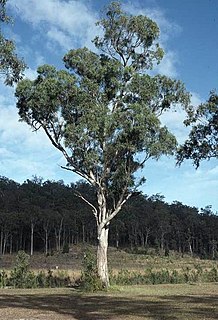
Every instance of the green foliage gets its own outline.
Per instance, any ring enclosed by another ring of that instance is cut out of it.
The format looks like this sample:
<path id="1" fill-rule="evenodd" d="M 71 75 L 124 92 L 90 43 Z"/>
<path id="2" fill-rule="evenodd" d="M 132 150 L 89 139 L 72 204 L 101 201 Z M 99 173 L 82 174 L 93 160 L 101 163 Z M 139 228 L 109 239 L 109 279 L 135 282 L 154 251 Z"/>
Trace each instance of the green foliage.
<path id="1" fill-rule="evenodd" d="M 85 198 L 80 195 L 83 200 L 91 206 L 96 219 L 98 234 L 105 228 L 121 209 L 123 205 L 137 188 L 145 181 L 144 176 L 136 181 L 136 172 L 144 167 L 147 160 L 152 158 L 157 160 L 163 155 L 173 155 L 177 146 L 176 137 L 161 122 L 160 116 L 171 108 L 177 109 L 179 104 L 185 111 L 189 110 L 190 96 L 181 82 L 161 75 L 152 76 L 148 71 L 163 58 L 163 51 L 158 44 L 159 28 L 155 22 L 144 16 L 131 16 L 123 11 L 120 3 L 112 2 L 106 10 L 105 16 L 97 23 L 103 30 L 102 37 L 96 37 L 93 41 L 98 50 L 98 54 L 86 48 L 71 49 L 63 58 L 67 70 L 58 70 L 54 66 L 44 65 L 39 67 L 37 71 L 38 75 L 35 80 L 26 79 L 19 82 L 16 91 L 17 103 L 20 119 L 28 124 L 34 130 L 43 129 L 51 142 L 64 156 L 67 162 L 66 168 L 82 177 L 96 189 L 97 200 L 94 205 Z M 99 287 L 96 283 L 95 270 L 86 270 L 84 276 L 92 288 Z M 100 254 L 97 259 L 103 259 Z"/>
<path id="2" fill-rule="evenodd" d="M 200 266 L 196 266 L 196 268 L 194 269 L 187 268 L 181 271 L 164 269 L 160 270 L 155 270 L 149 269 L 143 272 L 132 271 L 124 270 L 119 271 L 116 275 L 111 274 L 111 283 L 117 285 L 134 285 L 157 284 L 172 284 L 185 283 L 208 282 L 218 282 L 218 270 L 215 266 L 209 270 L 203 270 Z"/>
<path id="3" fill-rule="evenodd" d="M 81 288 L 85 291 L 94 292 L 94 291 L 103 290 L 103 285 L 98 275 L 96 260 L 96 258 L 94 254 L 89 250 L 87 250 L 84 255 L 83 262 L 83 269 L 81 278 L 80 283 Z"/>
<path id="4" fill-rule="evenodd" d="M 215 267 L 212 268 L 212 269 L 208 271 L 207 275 L 206 279 L 207 277 L 208 282 L 218 282 L 218 269 Z"/>
<path id="5" fill-rule="evenodd" d="M 137 70 L 146 69 L 152 69 L 153 63 L 155 60 L 159 63 L 163 56 L 163 50 L 161 49 L 156 41 L 159 35 L 159 29 L 156 23 L 150 19 L 142 15 L 136 16 L 127 16 L 121 9 L 120 3 L 116 2 L 112 2 L 108 7 L 106 13 L 105 18 L 101 19 L 97 24 L 103 29 L 104 34 L 103 38 L 97 37 L 93 41 L 97 48 L 102 50 L 104 52 L 109 52 L 112 57 L 122 58 L 124 66 L 127 66 L 128 61 L 132 61 L 131 66 Z"/>
<path id="6" fill-rule="evenodd" d="M 36 276 L 37 287 L 41 288 L 45 288 L 48 287 L 47 275 L 46 275 L 44 271 L 40 271 Z"/>
<path id="7" fill-rule="evenodd" d="M 22 78 L 24 69 L 25 69 L 25 65 L 22 59 L 19 59 L 15 51 L 16 50 L 14 42 L 5 38 L 1 31 L 0 32 L 0 73 L 2 73 L 5 77 L 5 83 L 8 85 L 13 85 L 14 82 L 17 82 Z M 6 7 L 7 0 L 1 0 L 0 3 L 0 23 L 7 23 L 11 22 L 11 18 L 6 14 Z"/>
<path id="8" fill-rule="evenodd" d="M 52 270 L 50 270 L 46 273 L 42 271 L 38 273 L 31 272 L 29 269 L 29 264 L 30 256 L 23 251 L 19 251 L 16 260 L 16 264 L 9 277 L 7 275 L 3 270 L 0 274 L 0 287 L 10 286 L 14 286 L 16 288 L 35 288 L 58 287 L 63 287 L 71 285 L 71 281 L 67 273 L 63 271 L 59 271 L 54 274 Z"/>
<path id="9" fill-rule="evenodd" d="M 36 287 L 41 288 L 49 288 L 64 287 L 68 287 L 72 285 L 72 282 L 69 276 L 66 271 L 58 271 L 54 273 L 53 271 L 49 269 L 47 272 L 41 271 L 39 273 L 35 274 L 35 279 Z"/>
<path id="10" fill-rule="evenodd" d="M 95 53 L 86 48 L 82 48 L 70 50 L 64 57 L 64 61 L 67 71 L 59 70 L 52 66 L 45 65 L 38 68 L 38 77 L 33 81 L 26 79 L 19 83 L 16 92 L 17 102 L 20 118 L 35 129 L 43 128 L 54 146 L 63 153 L 67 161 L 67 167 L 81 176 L 97 188 L 106 199 L 109 213 L 114 210 L 114 203 L 118 207 L 141 181 L 135 181 L 135 172 L 143 167 L 146 161 L 150 158 L 158 159 L 162 155 L 172 155 L 176 148 L 176 138 L 160 121 L 159 116 L 173 106 L 177 109 L 178 103 L 186 109 L 189 104 L 189 95 L 181 82 L 160 75 L 152 76 L 146 73 L 155 63 L 159 63 L 163 56 L 163 51 L 158 44 L 159 29 L 156 23 L 144 16 L 130 16 L 123 12 L 119 3 L 114 2 L 107 8 L 106 17 L 97 23 L 102 27 L 104 32 L 102 37 L 95 37 L 94 42 L 101 54 Z"/>
<path id="11" fill-rule="evenodd" d="M 190 115 L 186 122 L 185 122 L 187 126 L 190 125 L 192 126 L 189 138 L 185 141 L 184 145 L 179 148 L 177 156 L 178 163 L 180 164 L 186 159 L 192 159 L 195 166 L 198 167 L 201 161 L 205 159 L 218 158 L 218 96 L 216 92 L 211 92 L 208 100 L 206 103 L 199 105 L 195 113 Z"/>
<path id="12" fill-rule="evenodd" d="M 6 270 L 2 270 L 1 272 L 0 270 L 0 288 L 5 288 L 8 282 L 8 277 L 6 272 L 4 271 Z"/>
<path id="13" fill-rule="evenodd" d="M 32 274 L 29 270 L 29 266 L 30 264 L 29 259 L 30 261 L 30 256 L 23 251 L 19 251 L 17 255 L 16 260 L 15 266 L 11 273 L 11 280 L 14 287 L 18 288 L 22 288 L 29 287 L 29 284 L 31 288 L 33 278 Z"/>

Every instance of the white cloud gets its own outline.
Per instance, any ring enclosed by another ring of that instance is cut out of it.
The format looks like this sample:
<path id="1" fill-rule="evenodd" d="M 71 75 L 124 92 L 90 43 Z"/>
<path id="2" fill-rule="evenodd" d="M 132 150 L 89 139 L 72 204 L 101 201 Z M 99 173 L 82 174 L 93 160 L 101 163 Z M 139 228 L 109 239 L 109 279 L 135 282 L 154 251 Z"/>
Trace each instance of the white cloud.
<path id="1" fill-rule="evenodd" d="M 10 151 L 6 148 L 4 147 L 0 147 L 0 159 L 7 158 L 12 158 L 14 155 L 14 153 Z"/>
<path id="2" fill-rule="evenodd" d="M 49 29 L 47 33 L 47 36 L 52 42 L 57 43 L 63 48 L 66 50 L 69 50 L 74 47 L 75 42 L 72 36 L 69 35 L 65 33 L 61 30 L 60 30 L 55 27 L 53 27 Z"/>
<path id="3" fill-rule="evenodd" d="M 37 75 L 37 71 L 31 68 L 27 68 L 25 71 L 25 77 L 31 80 L 32 80 L 36 79 Z"/>
<path id="4" fill-rule="evenodd" d="M 16 109 L 14 105 L 8 105 L 7 101 L 5 101 L 4 97 L 0 96 L 0 101 L 4 101 L 6 103 L 1 104 L 0 113 L 0 152 L 1 172 L 11 170 L 16 170 L 23 163 L 23 167 L 27 169 L 34 166 L 33 163 L 37 163 L 38 160 L 36 155 L 42 155 L 45 151 L 45 154 L 51 152 L 54 156 L 54 153 L 49 143 L 48 139 L 46 139 L 42 132 L 38 134 L 33 134 L 27 125 L 23 123 L 18 121 L 19 119 Z"/>
<path id="5" fill-rule="evenodd" d="M 42 23 L 49 23 L 53 25 L 57 25 L 65 30 L 70 31 L 73 25 L 76 30 L 83 32 L 83 24 L 85 21 L 85 25 L 89 25 L 93 20 L 93 18 L 88 9 L 82 2 L 71 0 L 72 1 L 49 0 L 43 1 L 45 0 L 11 0 L 8 4 L 18 12 L 22 13 L 22 19 L 26 20 L 27 22 L 31 22 L 35 27 Z M 73 29 L 72 32 L 76 32 Z"/>
<path id="6" fill-rule="evenodd" d="M 66 165 L 66 161 L 60 152 L 52 146 L 48 138 L 42 130 L 36 132 L 32 132 L 28 125 L 22 122 L 19 122 L 19 118 L 15 104 L 15 100 L 12 95 L 6 96 L 0 94 L 0 172 L 0 176 L 5 176 L 21 183 L 25 179 L 30 178 L 34 175 L 42 176 L 46 179 L 63 179 L 69 182 L 78 180 L 78 177 L 63 170 L 59 167 Z"/>
<path id="7" fill-rule="evenodd" d="M 171 51 L 166 51 L 164 57 L 161 62 L 154 70 L 158 72 L 158 73 L 166 76 L 175 78 L 178 74 L 176 67 L 178 60 L 178 58 L 175 52 Z"/>
<path id="8" fill-rule="evenodd" d="M 41 31 L 41 34 L 46 35 L 50 39 L 58 44 L 65 49 L 74 42 L 75 45 L 75 38 L 81 44 L 87 43 L 89 42 L 92 47 L 90 36 L 95 34 L 96 26 L 95 27 L 96 18 L 95 13 L 91 11 L 88 5 L 87 5 L 81 1 L 69 0 L 71 1 L 51 0 L 11 0 L 9 4 L 13 10 L 19 14 L 21 19 L 31 24 L 36 28 Z"/>
<path id="9" fill-rule="evenodd" d="M 203 101 L 199 94 L 194 92 L 191 92 L 191 104 L 196 107 L 202 103 L 203 103 Z"/>

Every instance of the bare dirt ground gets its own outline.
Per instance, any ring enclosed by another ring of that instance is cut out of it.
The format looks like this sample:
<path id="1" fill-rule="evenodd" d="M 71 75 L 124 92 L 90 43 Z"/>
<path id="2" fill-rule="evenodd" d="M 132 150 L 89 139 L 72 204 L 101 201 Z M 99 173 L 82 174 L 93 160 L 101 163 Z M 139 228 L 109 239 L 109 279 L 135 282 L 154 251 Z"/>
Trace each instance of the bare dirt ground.
<path id="1" fill-rule="evenodd" d="M 72 289 L 6 289 L 0 289 L 0 320 L 89 320 L 143 320 L 204 320 L 213 320 L 218 319 L 218 283 L 213 284 L 183 285 L 167 285 L 119 287 L 115 290 L 101 293 L 85 294 Z"/>

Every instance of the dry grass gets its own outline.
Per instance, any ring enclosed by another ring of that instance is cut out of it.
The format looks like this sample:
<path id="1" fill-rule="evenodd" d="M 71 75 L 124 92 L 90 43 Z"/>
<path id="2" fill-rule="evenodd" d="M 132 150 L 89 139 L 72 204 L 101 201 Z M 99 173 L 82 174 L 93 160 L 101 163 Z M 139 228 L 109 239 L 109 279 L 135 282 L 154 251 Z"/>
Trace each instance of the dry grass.
<path id="1" fill-rule="evenodd" d="M 155 255 L 134 254 L 128 253 L 123 250 L 118 250 L 112 247 L 110 247 L 108 251 L 109 269 L 118 270 L 125 269 L 139 271 L 143 271 L 149 268 L 156 270 L 165 268 L 169 270 L 180 270 L 188 268 L 192 269 L 198 266 L 204 269 L 211 269 L 213 266 L 218 267 L 218 261 L 204 260 L 197 258 L 193 258 L 187 255 L 183 257 L 176 253 L 171 252 L 169 257 L 163 257 Z M 69 270 L 77 275 L 81 268 L 84 253 L 88 247 L 80 244 L 76 246 L 72 246 L 69 254 L 58 254 L 56 253 L 52 256 L 45 257 L 44 254 L 35 253 L 31 258 L 31 265 L 33 270 L 46 270 L 50 269 L 55 270 L 57 265 L 60 270 Z M 0 269 L 9 269 L 13 268 L 15 261 L 15 255 L 6 255 L 0 259 Z M 96 248 L 92 246 L 88 246 L 89 249 L 95 252 Z"/>
<path id="2" fill-rule="evenodd" d="M 171 252 L 169 257 L 153 255 L 136 254 L 128 253 L 123 250 L 118 250 L 109 246 L 108 253 L 109 268 L 113 273 L 114 275 L 123 269 L 130 271 L 136 271 L 143 272 L 149 269 L 155 270 L 166 269 L 170 271 L 175 270 L 179 271 L 188 269 L 193 270 L 200 267 L 203 270 L 209 270 L 214 267 L 218 269 L 218 261 L 206 260 L 202 260 L 196 257 L 191 257 L 186 254 L 183 258 L 179 253 Z M 53 271 L 53 275 L 58 275 L 58 271 L 65 272 L 73 282 L 81 276 L 81 272 L 83 256 L 87 248 L 95 253 L 96 247 L 93 246 L 77 245 L 70 247 L 70 254 L 55 253 L 54 255 L 46 257 L 44 254 L 36 253 L 31 257 L 31 269 L 37 273 L 39 270 L 46 271 L 50 269 Z M 16 254 L 12 255 L 6 255 L 0 258 L 0 270 L 5 269 L 9 274 L 15 263 Z"/>
<path id="3" fill-rule="evenodd" d="M 30 289 L 26 290 L 4 289 L 0 289 L 0 319 L 5 320 L 117 320 L 204 320 L 213 320 L 218 319 L 218 284 L 214 283 L 209 284 L 159 285 L 137 286 L 129 286 L 114 288 L 108 292 L 91 294 L 84 294 L 76 290 L 68 288 L 63 289 Z M 143 271 L 149 268 L 156 269 L 165 268 L 169 270 L 193 269 L 197 266 L 203 269 L 208 269 L 218 266 L 218 261 L 203 260 L 171 254 L 170 257 L 162 257 L 131 254 L 111 248 L 109 250 L 109 264 L 111 269 L 116 272 L 123 269 Z M 72 247 L 70 254 L 63 254 L 47 257 L 38 254 L 31 258 L 31 265 L 33 270 L 45 270 L 50 268 L 56 272 L 59 270 L 66 270 L 71 278 L 77 278 L 80 273 L 83 254 L 85 247 Z M 1 259 L 0 264 L 0 268 L 7 267 L 9 271 L 13 266 L 15 257 L 7 256 Z M 92 247 L 93 252 L 96 249 Z M 59 267 L 57 271 L 56 266 Z"/>
<path id="4" fill-rule="evenodd" d="M 124 269 L 140 271 L 148 269 L 161 270 L 159 269 L 178 270 L 192 269 L 197 266 L 202 268 L 203 270 L 207 269 L 211 269 L 213 266 L 218 267 L 218 261 L 207 260 L 203 260 L 197 257 L 192 257 L 188 255 L 183 256 L 177 253 L 171 253 L 169 257 L 153 255 L 135 254 L 127 253 L 121 250 L 117 251 L 113 248 L 109 248 L 109 263 L 112 269 L 118 269 L 116 270 Z"/>
<path id="5" fill-rule="evenodd" d="M 0 290 L 0 319 L 9 320 L 85 320 L 143 320 L 204 320 L 202 319 L 213 320 L 218 319 L 218 284 L 213 284 L 189 285 L 167 285 L 128 287 L 121 287 L 104 293 L 88 294 L 83 294 L 72 289 L 50 289 L 18 290 L 10 289 Z"/>

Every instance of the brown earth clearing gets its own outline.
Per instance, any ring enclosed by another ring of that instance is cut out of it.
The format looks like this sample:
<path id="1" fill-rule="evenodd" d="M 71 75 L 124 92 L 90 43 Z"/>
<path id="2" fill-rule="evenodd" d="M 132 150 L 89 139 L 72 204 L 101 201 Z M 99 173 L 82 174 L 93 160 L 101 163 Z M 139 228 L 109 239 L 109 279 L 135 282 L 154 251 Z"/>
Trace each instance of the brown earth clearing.
<path id="1" fill-rule="evenodd" d="M 164 285 L 130 286 L 116 288 L 108 292 L 87 294 L 71 289 L 8 289 L 0 289 L 0 319 L 9 320 L 94 320 L 119 320 L 125 319 L 137 320 L 141 319 L 150 320 L 197 320 L 202 319 L 213 320 L 218 319 L 218 284 L 198 284 L 194 285 L 187 284 L 183 285 Z"/>

